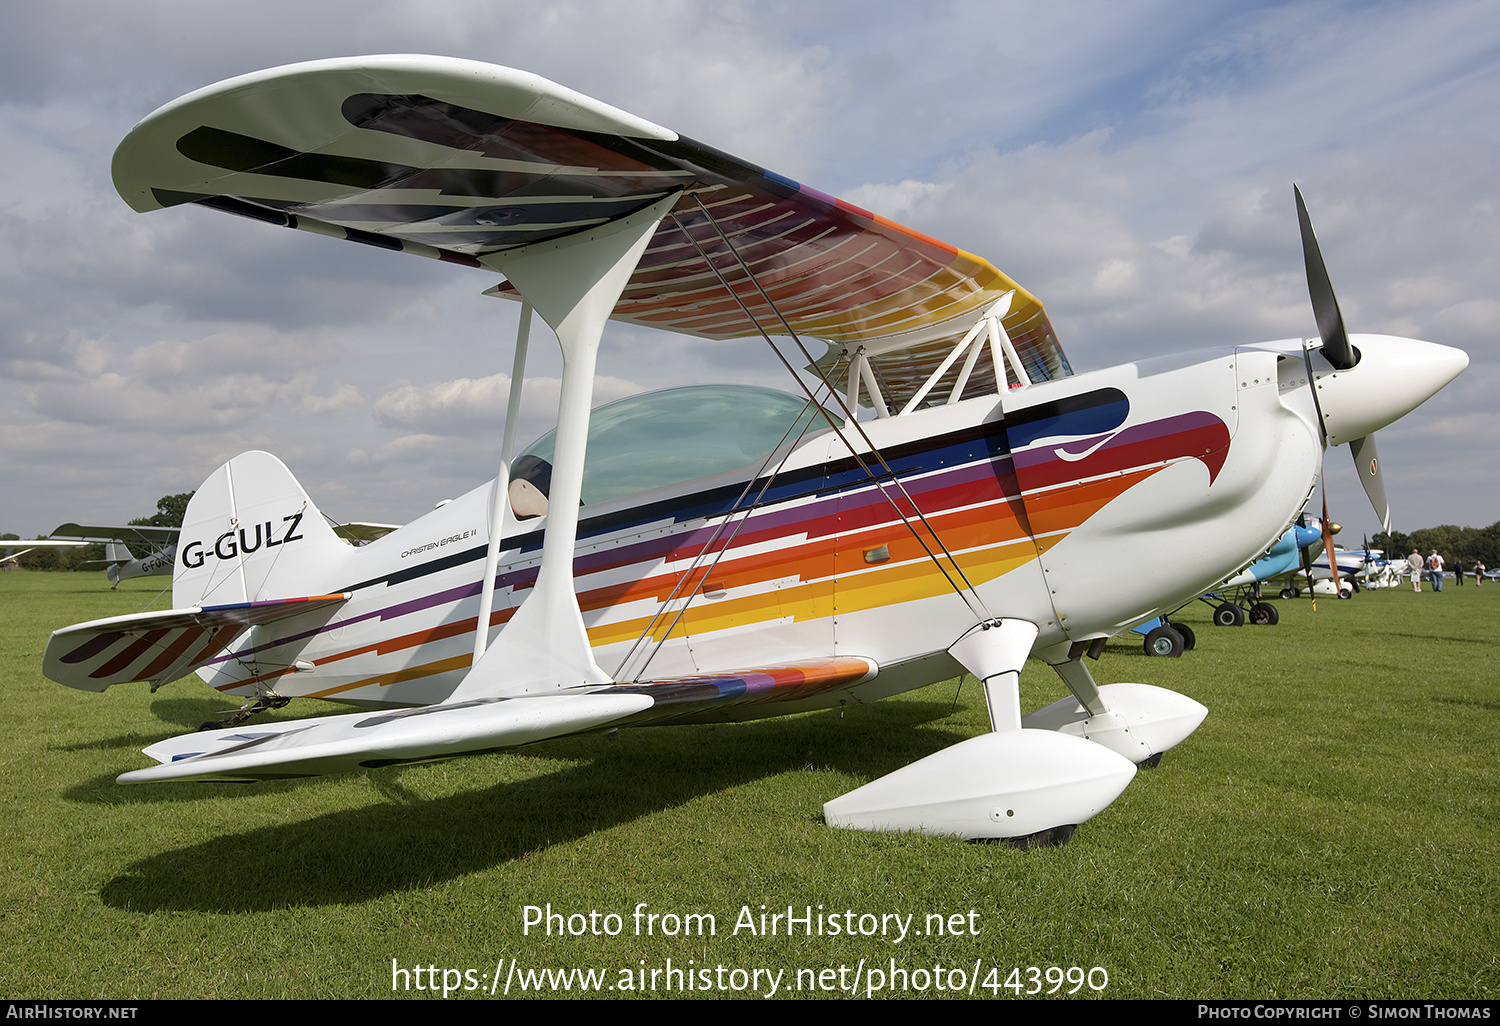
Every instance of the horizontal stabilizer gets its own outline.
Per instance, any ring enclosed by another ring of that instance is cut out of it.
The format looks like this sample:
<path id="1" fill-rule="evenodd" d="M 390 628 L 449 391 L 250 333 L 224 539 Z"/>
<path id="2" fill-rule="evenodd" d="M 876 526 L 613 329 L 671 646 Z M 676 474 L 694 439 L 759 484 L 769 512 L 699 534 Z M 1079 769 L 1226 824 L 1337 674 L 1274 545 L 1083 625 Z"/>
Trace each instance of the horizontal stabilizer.
<path id="1" fill-rule="evenodd" d="M 680 721 L 719 706 L 726 710 L 751 704 L 800 700 L 874 677 L 875 663 L 859 657 L 838 657 L 721 674 L 709 674 L 524 695 L 482 697 L 392 712 L 327 716 L 252 727 L 238 727 L 173 737 L 143 750 L 162 765 L 121 775 L 121 783 L 196 780 L 244 781 L 318 775 L 486 752 L 601 728 Z"/>
<path id="2" fill-rule="evenodd" d="M 165 682 L 178 679 L 214 658 L 244 629 L 325 608 L 330 610 L 348 599 L 348 594 L 334 594 L 160 611 L 108 618 L 70 626 L 53 632 L 44 653 L 43 672 L 50 679 L 77 689 L 101 692 L 115 684 L 137 681 Z"/>

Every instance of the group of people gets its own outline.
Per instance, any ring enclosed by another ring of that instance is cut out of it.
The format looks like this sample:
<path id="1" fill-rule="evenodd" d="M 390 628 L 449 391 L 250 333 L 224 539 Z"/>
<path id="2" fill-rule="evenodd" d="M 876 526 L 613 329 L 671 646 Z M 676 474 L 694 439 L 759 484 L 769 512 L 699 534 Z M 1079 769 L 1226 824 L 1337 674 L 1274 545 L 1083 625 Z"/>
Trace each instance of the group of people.
<path id="1" fill-rule="evenodd" d="M 1410 573 L 1410 578 L 1414 591 L 1420 593 L 1422 575 L 1426 574 L 1430 580 L 1434 591 L 1441 592 L 1444 578 L 1444 561 L 1442 556 L 1435 550 L 1424 560 L 1419 551 L 1414 548 L 1406 560 Z M 1481 559 L 1476 559 L 1468 571 L 1472 573 L 1475 579 L 1476 587 L 1482 585 L 1486 568 Z M 1463 585 L 1466 569 L 1463 561 L 1455 563 L 1456 580 L 1459 585 Z"/>

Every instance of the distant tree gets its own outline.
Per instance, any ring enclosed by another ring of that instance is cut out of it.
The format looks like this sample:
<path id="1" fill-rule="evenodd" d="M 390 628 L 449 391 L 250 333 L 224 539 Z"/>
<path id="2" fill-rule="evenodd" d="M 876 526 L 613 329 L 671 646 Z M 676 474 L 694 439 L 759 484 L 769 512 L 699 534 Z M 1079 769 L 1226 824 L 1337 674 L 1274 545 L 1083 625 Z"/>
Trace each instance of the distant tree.
<path id="1" fill-rule="evenodd" d="M 181 527 L 188 504 L 195 493 L 190 492 L 164 496 L 159 499 L 156 513 L 149 521 L 150 526 L 167 527 Z"/>

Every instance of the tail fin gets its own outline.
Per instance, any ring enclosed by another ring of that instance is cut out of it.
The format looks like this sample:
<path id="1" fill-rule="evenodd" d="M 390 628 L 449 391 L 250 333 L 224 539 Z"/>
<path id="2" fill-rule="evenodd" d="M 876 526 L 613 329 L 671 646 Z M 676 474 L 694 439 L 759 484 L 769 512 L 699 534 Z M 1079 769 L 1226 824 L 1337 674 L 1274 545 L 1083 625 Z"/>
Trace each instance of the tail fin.
<path id="1" fill-rule="evenodd" d="M 290 471 L 274 455 L 254 450 L 237 456 L 216 470 L 196 492 L 186 511 L 177 549 L 173 586 L 173 605 L 177 607 L 257 601 L 320 593 L 334 578 L 353 549 L 339 539 Z"/>

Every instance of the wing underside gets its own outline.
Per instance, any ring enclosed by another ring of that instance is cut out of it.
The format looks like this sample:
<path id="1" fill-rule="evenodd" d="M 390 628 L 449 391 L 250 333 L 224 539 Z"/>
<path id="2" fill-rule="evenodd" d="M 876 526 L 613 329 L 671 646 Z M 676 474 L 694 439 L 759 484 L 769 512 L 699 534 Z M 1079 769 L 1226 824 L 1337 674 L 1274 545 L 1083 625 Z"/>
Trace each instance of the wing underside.
<path id="1" fill-rule="evenodd" d="M 614 319 L 712 339 L 785 333 L 760 288 L 794 331 L 852 350 L 862 344 L 896 400 L 910 394 L 991 303 L 1010 290 L 1017 294 L 1003 323 L 1033 381 L 1071 374 L 1042 305 L 984 259 L 532 75 L 484 64 L 434 57 L 370 57 L 297 65 L 221 83 L 168 105 L 139 124 L 117 150 L 113 173 L 119 193 L 138 210 L 195 203 L 290 227 L 481 268 L 507 250 L 584 231 L 633 213 L 675 192 L 674 214 L 663 221 L 614 310 Z"/>

